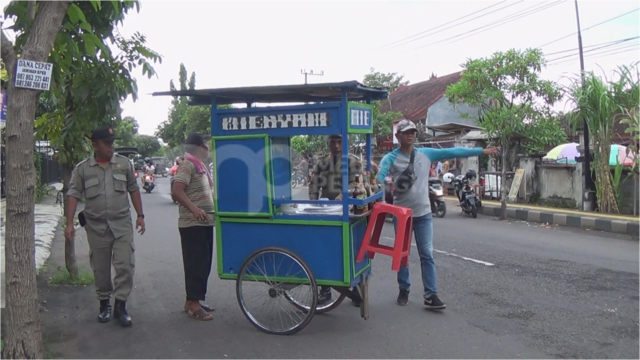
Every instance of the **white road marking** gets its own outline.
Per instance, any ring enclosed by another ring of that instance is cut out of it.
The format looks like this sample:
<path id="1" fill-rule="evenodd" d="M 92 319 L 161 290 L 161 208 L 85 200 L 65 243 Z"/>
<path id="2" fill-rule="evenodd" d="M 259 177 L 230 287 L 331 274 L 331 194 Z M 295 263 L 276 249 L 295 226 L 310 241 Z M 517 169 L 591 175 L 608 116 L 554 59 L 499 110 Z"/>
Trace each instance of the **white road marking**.
<path id="1" fill-rule="evenodd" d="M 487 266 L 494 266 L 495 264 L 483 261 L 458 255 L 453 253 L 449 253 L 444 251 L 433 249 L 433 251 L 439 253 L 469 261 Z"/>
<path id="2" fill-rule="evenodd" d="M 487 266 L 494 266 L 495 264 L 488 262 L 463 256 L 448 252 L 435 249 L 432 251 L 442 254 L 462 259 L 463 260 L 470 261 L 479 264 Z M 388 237 L 383 237 L 383 239 L 388 240 L 394 240 L 394 238 Z M 412 243 L 412 247 L 416 247 L 416 243 Z"/>

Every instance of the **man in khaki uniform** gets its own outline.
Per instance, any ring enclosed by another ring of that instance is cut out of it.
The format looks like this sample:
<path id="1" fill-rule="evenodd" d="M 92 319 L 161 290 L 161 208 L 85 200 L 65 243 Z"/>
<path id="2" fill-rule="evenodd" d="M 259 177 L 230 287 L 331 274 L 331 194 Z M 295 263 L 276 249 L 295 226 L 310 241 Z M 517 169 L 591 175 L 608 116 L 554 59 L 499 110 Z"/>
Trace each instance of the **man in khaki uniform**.
<path id="1" fill-rule="evenodd" d="M 65 235 L 67 241 L 73 241 L 75 237 L 73 221 L 76 212 L 78 201 L 84 197 L 86 201 L 84 210 L 78 215 L 81 225 L 85 227 L 90 248 L 90 261 L 94 274 L 97 297 L 100 302 L 99 322 L 104 323 L 111 321 L 111 307 L 110 298 L 113 292 L 115 300 L 113 316 L 124 326 L 132 326 L 132 321 L 126 309 L 126 302 L 132 289 L 135 266 L 133 225 L 131 219 L 129 196 L 137 213 L 136 227 L 142 235 L 145 230 L 144 217 L 139 189 L 135 176 L 134 168 L 128 158 L 115 153 L 113 144 L 115 136 L 112 128 L 101 128 L 93 131 L 92 136 L 94 154 L 77 165 L 73 172 L 69 188 Z M 112 263 L 116 273 L 112 284 L 111 271 Z"/>
<path id="2" fill-rule="evenodd" d="M 319 160 L 315 166 L 309 187 L 308 192 L 310 200 L 317 200 L 320 198 L 326 198 L 330 200 L 337 200 L 342 199 L 342 139 L 341 135 L 329 135 L 329 143 L 330 155 Z M 358 158 L 349 154 L 349 191 L 355 190 L 355 174 L 362 174 L 362 166 Z"/>
<path id="3" fill-rule="evenodd" d="M 330 155 L 320 159 L 315 166 L 309 187 L 309 200 L 315 200 L 322 198 L 326 198 L 330 200 L 338 200 L 342 199 L 342 135 L 329 135 L 329 143 Z M 349 175 L 349 192 L 353 191 L 356 185 L 355 177 L 358 173 L 361 177 L 363 174 L 362 164 L 358 158 L 350 154 L 348 162 Z M 328 303 L 331 299 L 331 288 L 327 286 L 322 286 L 318 298 L 318 303 L 321 305 Z M 372 162 L 372 170 L 377 171 L 377 165 Z M 360 303 L 360 300 L 352 302 L 358 307 Z"/>

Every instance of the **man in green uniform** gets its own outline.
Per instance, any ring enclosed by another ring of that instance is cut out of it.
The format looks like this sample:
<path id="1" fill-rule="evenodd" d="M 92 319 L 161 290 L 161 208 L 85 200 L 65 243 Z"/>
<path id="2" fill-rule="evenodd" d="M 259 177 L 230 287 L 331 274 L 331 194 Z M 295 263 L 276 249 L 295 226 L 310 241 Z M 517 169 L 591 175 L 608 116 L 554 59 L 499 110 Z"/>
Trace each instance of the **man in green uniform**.
<path id="1" fill-rule="evenodd" d="M 320 198 L 326 198 L 330 200 L 341 200 L 343 196 L 342 193 L 342 135 L 330 135 L 328 143 L 330 154 L 318 161 L 314 168 L 308 192 L 310 200 L 317 200 Z M 350 154 L 348 162 L 349 192 L 354 191 L 356 184 L 355 177 L 358 174 L 363 177 L 362 164 L 358 158 Z M 328 303 L 331 299 L 331 288 L 327 286 L 322 286 L 318 298 L 318 303 L 321 305 Z M 359 306 L 360 300 L 354 300 L 354 305 Z M 378 167 L 373 161 L 371 164 L 374 170 Z"/>
<path id="2" fill-rule="evenodd" d="M 90 250 L 90 263 L 93 270 L 97 296 L 100 303 L 99 322 L 104 323 L 109 322 L 112 316 L 110 299 L 113 292 L 115 300 L 113 315 L 124 327 L 132 326 L 132 321 L 126 309 L 126 302 L 132 289 L 135 266 L 133 225 L 130 211 L 129 196 L 137 213 L 136 227 L 141 235 L 146 231 L 139 187 L 136 181 L 134 168 L 128 158 L 115 153 L 113 144 L 115 137 L 112 127 L 95 129 L 92 134 L 92 140 L 94 151 L 93 155 L 76 165 L 69 185 L 65 235 L 66 241 L 74 241 L 75 231 L 73 222 L 79 200 L 84 197 L 86 201 L 84 210 L 79 214 L 81 225 L 85 227 Z M 112 284 L 111 271 L 112 263 L 116 273 Z"/>
<path id="3" fill-rule="evenodd" d="M 330 155 L 319 160 L 315 166 L 309 187 L 308 192 L 310 200 L 317 200 L 320 198 L 326 198 L 330 200 L 338 200 L 342 199 L 342 139 L 341 135 L 329 135 L 329 144 Z M 355 190 L 355 174 L 362 174 L 362 166 L 358 158 L 349 154 L 349 191 Z"/>

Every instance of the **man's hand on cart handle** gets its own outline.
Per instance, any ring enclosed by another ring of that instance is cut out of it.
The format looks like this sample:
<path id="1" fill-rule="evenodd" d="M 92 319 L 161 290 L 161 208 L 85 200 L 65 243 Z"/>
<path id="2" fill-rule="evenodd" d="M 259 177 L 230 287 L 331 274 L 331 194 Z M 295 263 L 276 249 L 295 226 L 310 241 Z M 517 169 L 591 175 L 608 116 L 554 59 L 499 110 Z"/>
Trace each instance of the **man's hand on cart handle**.
<path id="1" fill-rule="evenodd" d="M 334 199 L 337 200 L 342 200 L 343 198 L 342 194 L 340 194 Z"/>

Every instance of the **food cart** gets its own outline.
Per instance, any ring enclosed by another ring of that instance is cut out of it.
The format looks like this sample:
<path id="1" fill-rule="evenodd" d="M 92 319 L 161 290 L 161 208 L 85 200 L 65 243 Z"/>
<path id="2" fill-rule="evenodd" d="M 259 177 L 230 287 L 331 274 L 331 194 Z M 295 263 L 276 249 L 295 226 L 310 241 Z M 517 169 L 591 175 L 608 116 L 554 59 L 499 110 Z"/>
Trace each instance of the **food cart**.
<path id="1" fill-rule="evenodd" d="M 238 303 L 247 319 L 260 330 L 274 334 L 293 334 L 305 327 L 316 313 L 326 312 L 338 306 L 345 297 L 354 299 L 352 288 L 356 287 L 363 300 L 360 309 L 362 318 L 368 319 L 368 281 L 372 261 L 366 258 L 362 263 L 355 262 L 367 225 L 367 212 L 355 215 L 349 210 L 354 206 L 363 206 L 382 198 L 382 190 L 362 200 L 346 196 L 341 200 L 293 200 L 291 183 L 292 163 L 290 144 L 291 137 L 298 135 L 308 136 L 341 134 L 343 160 L 349 156 L 348 134 L 363 134 L 366 139 L 366 169 L 370 171 L 373 101 L 387 98 L 387 90 L 364 86 L 356 81 L 352 82 L 160 92 L 153 95 L 188 96 L 192 105 L 210 105 L 215 203 L 217 271 L 221 279 L 235 280 Z M 318 304 L 318 294 L 320 286 L 329 287 L 336 292 L 328 303 Z M 342 194 L 348 194 L 348 161 L 342 161 Z M 243 104 L 247 107 L 217 108 L 229 104 Z M 252 301 L 261 297 L 263 301 L 255 307 Z"/>

